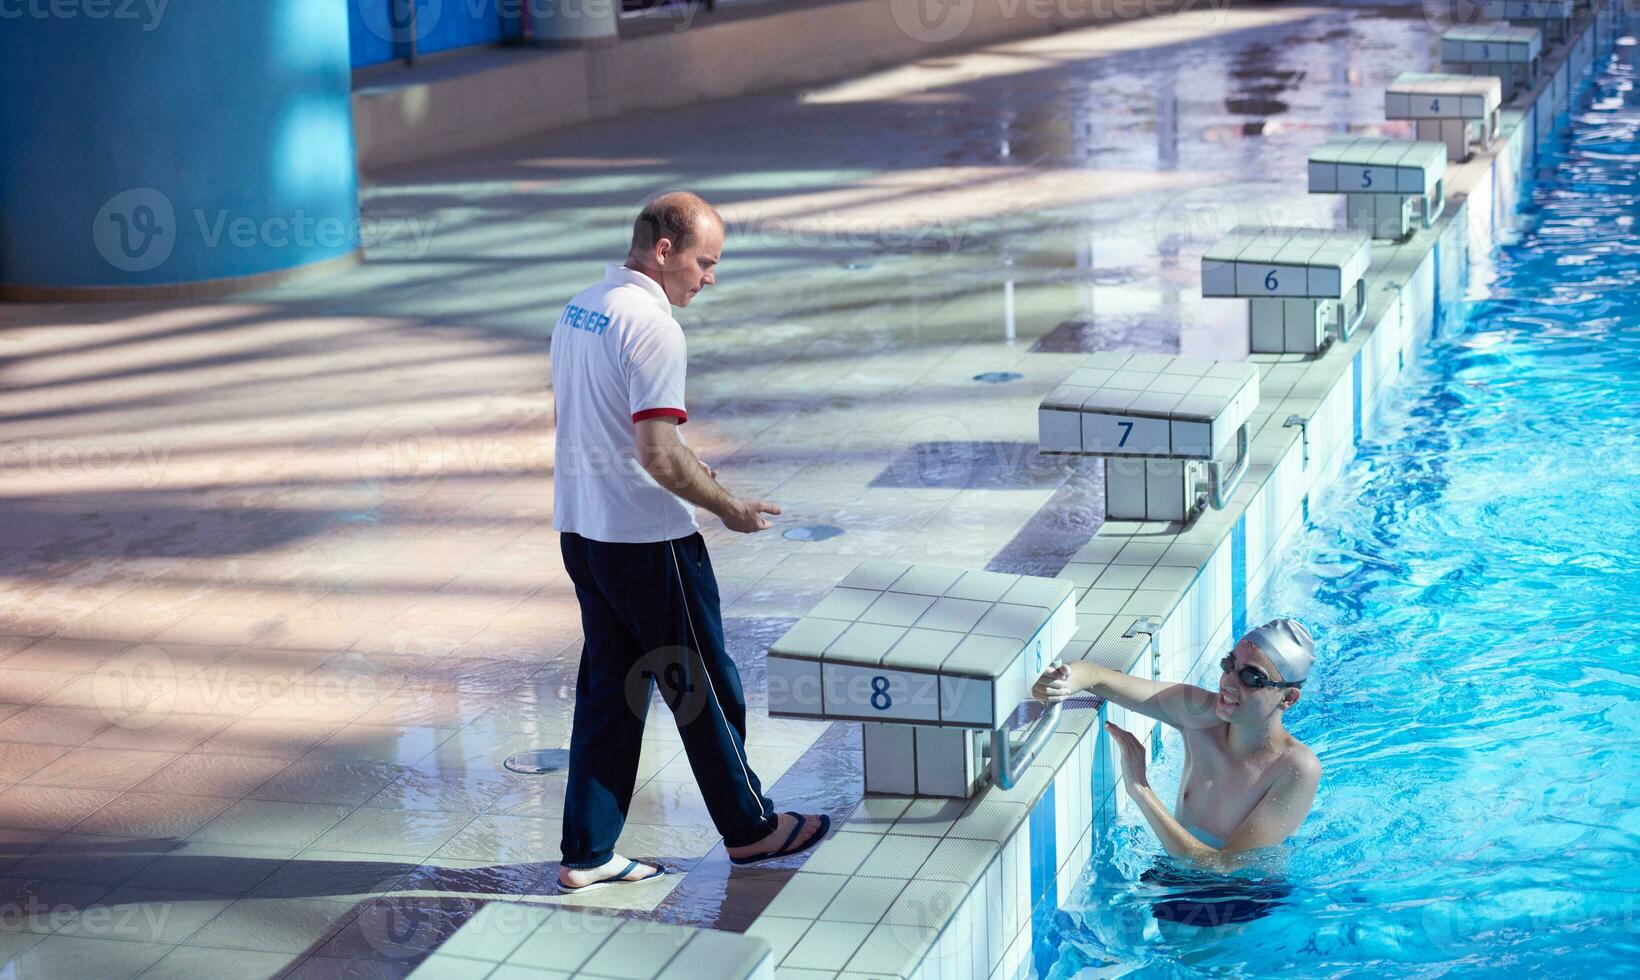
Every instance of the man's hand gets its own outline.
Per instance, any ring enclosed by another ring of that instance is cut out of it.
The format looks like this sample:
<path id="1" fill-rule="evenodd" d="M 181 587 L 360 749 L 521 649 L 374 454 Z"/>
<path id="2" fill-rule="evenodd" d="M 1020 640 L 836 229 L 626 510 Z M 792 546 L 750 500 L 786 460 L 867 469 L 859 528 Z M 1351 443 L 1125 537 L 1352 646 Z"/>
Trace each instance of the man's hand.
<path id="1" fill-rule="evenodd" d="M 1121 754 L 1121 765 L 1127 790 L 1130 796 L 1141 789 L 1148 789 L 1146 757 L 1144 747 L 1134 735 L 1110 722 L 1106 722 L 1105 727 L 1111 736 Z"/>
<path id="2" fill-rule="evenodd" d="M 731 530 L 743 533 L 753 533 L 768 529 L 773 525 L 762 514 L 780 515 L 782 511 L 778 504 L 747 498 L 735 498 L 731 506 L 720 515 L 726 527 Z"/>
<path id="3" fill-rule="evenodd" d="M 1065 701 L 1080 691 L 1072 682 L 1070 664 L 1060 664 L 1044 672 L 1034 686 L 1031 693 L 1034 698 L 1045 703 L 1052 704 Z"/>
<path id="4" fill-rule="evenodd" d="M 716 483 L 714 470 L 680 440 L 674 419 L 647 419 L 636 424 L 636 439 L 640 463 L 656 483 L 689 503 L 706 509 L 719 516 L 730 529 L 744 534 L 768 529 L 772 524 L 761 515 L 782 513 L 778 505 L 760 500 L 734 497 Z"/>

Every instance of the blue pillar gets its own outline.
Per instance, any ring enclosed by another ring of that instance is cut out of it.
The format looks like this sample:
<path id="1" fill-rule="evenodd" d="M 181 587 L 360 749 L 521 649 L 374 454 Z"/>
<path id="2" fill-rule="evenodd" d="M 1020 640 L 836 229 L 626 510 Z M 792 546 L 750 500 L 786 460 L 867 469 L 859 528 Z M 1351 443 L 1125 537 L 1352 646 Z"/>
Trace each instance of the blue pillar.
<path id="1" fill-rule="evenodd" d="M 319 263 L 343 264 L 358 254 L 360 235 L 351 115 L 347 0 L 10 0 L 0 6 L 0 282 L 0 296 L 37 299 L 222 292 L 271 281 Z"/>

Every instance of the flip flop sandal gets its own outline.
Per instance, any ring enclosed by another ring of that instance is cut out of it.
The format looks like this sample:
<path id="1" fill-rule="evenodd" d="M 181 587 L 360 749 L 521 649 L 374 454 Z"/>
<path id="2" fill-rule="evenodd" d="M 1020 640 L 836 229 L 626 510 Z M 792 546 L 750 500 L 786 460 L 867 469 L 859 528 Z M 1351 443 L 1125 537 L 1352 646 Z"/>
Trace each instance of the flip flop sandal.
<path id="1" fill-rule="evenodd" d="M 748 857 L 730 857 L 731 862 L 735 865 L 748 865 L 785 857 L 800 853 L 819 843 L 827 834 L 831 825 L 829 816 L 821 814 L 819 828 L 808 840 L 797 846 L 793 846 L 793 842 L 802 831 L 806 823 L 804 815 L 788 810 L 787 815 L 793 816 L 798 823 L 780 848 L 774 851 Z"/>
<path id="2" fill-rule="evenodd" d="M 663 876 L 667 873 L 664 865 L 656 864 L 653 872 L 640 878 L 632 879 L 625 877 L 638 867 L 640 862 L 633 860 L 626 867 L 616 874 L 581 886 L 569 886 L 559 882 L 559 894 L 577 894 L 613 885 L 639 883 Z"/>

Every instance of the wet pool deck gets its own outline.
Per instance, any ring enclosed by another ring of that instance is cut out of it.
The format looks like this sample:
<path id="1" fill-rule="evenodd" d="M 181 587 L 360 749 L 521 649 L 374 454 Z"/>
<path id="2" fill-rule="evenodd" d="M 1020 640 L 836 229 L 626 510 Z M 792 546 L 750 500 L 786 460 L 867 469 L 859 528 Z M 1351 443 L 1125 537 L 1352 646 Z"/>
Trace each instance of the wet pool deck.
<path id="1" fill-rule="evenodd" d="M 760 657 L 768 642 L 863 557 L 1051 574 L 1094 532 L 1103 501 L 1096 469 L 1036 456 L 1036 404 L 1088 350 L 1117 348 L 1239 358 L 1247 353 L 1240 304 L 1199 298 L 1199 253 L 1234 223 L 1338 224 L 1339 198 L 1305 194 L 1304 157 L 1332 132 L 1410 134 L 1383 119 L 1382 89 L 1396 73 L 1435 65 L 1439 31 L 1418 8 L 1269 6 L 1161 17 L 947 55 L 848 82 L 594 125 L 390 173 L 364 190 L 374 237 L 366 266 L 329 279 L 222 302 L 161 307 L 1 307 L 0 538 L 0 891 L 18 915 L 0 924 L 0 956 L 51 974 L 204 971 L 215 976 L 400 976 L 493 895 L 553 902 L 560 781 L 505 773 L 506 754 L 566 739 L 580 631 L 550 523 L 552 422 L 546 344 L 559 306 L 617 256 L 640 201 L 663 188 L 692 187 L 718 204 L 732 226 L 718 285 L 680 315 L 691 343 L 689 438 L 731 487 L 784 505 L 776 531 L 744 538 L 707 522 L 733 649 L 748 682 L 752 760 L 781 805 L 846 811 L 859 797 L 857 728 L 767 718 Z M 571 901 L 674 921 L 743 929 L 791 870 L 729 871 L 669 723 L 655 717 L 624 848 L 693 872 Z M 845 534 L 792 541 L 779 531 L 824 524 Z"/>

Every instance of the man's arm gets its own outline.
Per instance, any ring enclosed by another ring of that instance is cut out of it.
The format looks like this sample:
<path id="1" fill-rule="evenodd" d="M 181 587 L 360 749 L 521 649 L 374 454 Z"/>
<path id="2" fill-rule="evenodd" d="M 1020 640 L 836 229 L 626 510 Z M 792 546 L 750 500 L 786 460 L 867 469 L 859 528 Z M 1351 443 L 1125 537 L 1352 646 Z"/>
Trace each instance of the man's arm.
<path id="1" fill-rule="evenodd" d="M 780 514 L 778 505 L 758 500 L 736 498 L 718 484 L 706 466 L 679 438 L 676 419 L 654 418 L 636 422 L 636 441 L 640 464 L 659 485 L 690 503 L 703 508 L 720 517 L 731 530 L 747 533 L 766 529 L 771 526 L 763 514 Z"/>
<path id="2" fill-rule="evenodd" d="M 1051 703 L 1064 700 L 1084 690 L 1127 709 L 1181 729 L 1209 728 L 1220 723 L 1213 711 L 1214 693 L 1191 685 L 1158 682 L 1105 668 L 1086 661 L 1072 661 L 1044 673 L 1032 691 L 1035 698 Z"/>

